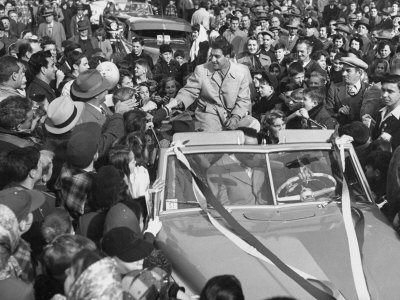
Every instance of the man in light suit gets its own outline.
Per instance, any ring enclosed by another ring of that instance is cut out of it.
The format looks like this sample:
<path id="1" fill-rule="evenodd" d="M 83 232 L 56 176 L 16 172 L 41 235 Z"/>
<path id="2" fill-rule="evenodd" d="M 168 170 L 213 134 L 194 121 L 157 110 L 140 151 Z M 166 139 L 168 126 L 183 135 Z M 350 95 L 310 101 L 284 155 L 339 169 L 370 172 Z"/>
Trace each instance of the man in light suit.
<path id="1" fill-rule="evenodd" d="M 201 65 L 197 66 L 194 72 L 189 78 L 185 87 L 181 89 L 175 98 L 179 104 L 187 108 L 197 99 L 197 106 L 195 114 L 198 124 L 197 129 L 201 131 L 210 131 L 233 130 L 239 127 L 252 127 L 258 131 L 260 127 L 258 121 L 251 117 L 251 104 L 249 82 L 250 75 L 248 67 L 231 62 L 229 58 L 231 50 L 230 44 L 223 40 L 217 40 L 211 46 L 211 61 Z"/>
<path id="2" fill-rule="evenodd" d="M 260 160 L 257 159 L 258 154 L 238 153 L 233 154 L 225 154 L 208 169 L 206 175 L 208 184 L 215 197 L 224 205 L 260 205 L 273 204 L 273 199 L 271 191 L 269 178 L 265 175 L 269 174 L 266 167 L 265 159 L 260 156 Z M 257 134 L 254 129 L 244 128 L 245 138 L 245 144 L 258 144 L 257 139 Z M 264 161 L 264 166 L 261 165 Z"/>
<path id="3" fill-rule="evenodd" d="M 41 38 L 45 36 L 47 36 L 51 38 L 51 39 L 55 41 L 58 50 L 61 51 L 61 45 L 62 41 L 66 40 L 66 37 L 64 28 L 62 24 L 58 22 L 54 21 L 54 11 L 50 8 L 51 9 L 46 9 L 43 14 L 43 18 L 44 16 L 46 20 L 46 23 L 41 23 L 39 26 L 37 34 Z"/>

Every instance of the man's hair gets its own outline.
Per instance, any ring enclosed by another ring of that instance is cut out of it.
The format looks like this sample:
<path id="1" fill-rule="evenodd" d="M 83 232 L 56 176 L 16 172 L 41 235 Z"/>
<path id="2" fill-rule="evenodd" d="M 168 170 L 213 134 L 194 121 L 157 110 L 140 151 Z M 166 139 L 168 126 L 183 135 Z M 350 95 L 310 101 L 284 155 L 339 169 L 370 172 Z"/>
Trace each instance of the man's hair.
<path id="1" fill-rule="evenodd" d="M 72 42 L 68 44 L 65 47 L 64 52 L 64 56 L 66 56 L 67 57 L 70 52 L 71 54 L 71 52 L 76 50 L 77 49 L 81 49 L 81 47 L 78 43 Z"/>
<path id="2" fill-rule="evenodd" d="M 286 45 L 284 43 L 280 42 L 278 42 L 274 47 L 273 45 L 273 50 L 277 51 L 277 50 L 281 49 L 286 50 Z"/>
<path id="3" fill-rule="evenodd" d="M 132 43 L 140 43 L 142 47 L 143 45 L 144 47 L 144 39 L 139 37 L 135 37 L 132 41 Z"/>
<path id="4" fill-rule="evenodd" d="M 32 109 L 32 105 L 31 101 L 27 99 L 20 96 L 10 96 L 2 101 L 0 104 L 0 127 L 3 127 L 4 129 L 13 130 L 17 126 L 25 121 L 27 113 Z"/>
<path id="5" fill-rule="evenodd" d="M 379 170 L 382 178 L 386 179 L 387 173 L 391 158 L 391 153 L 387 151 L 373 151 L 366 157 L 365 164 L 370 166 L 375 170 Z"/>
<path id="6" fill-rule="evenodd" d="M 4 57 L 0 57 L 0 83 L 3 83 L 8 81 L 12 75 L 14 73 L 18 72 L 20 68 L 18 64 L 18 59 L 12 56 L 2 56 Z"/>
<path id="7" fill-rule="evenodd" d="M 332 36 L 333 43 L 334 42 L 336 41 L 334 40 L 339 40 L 341 39 L 345 45 L 346 42 L 346 39 L 345 38 L 342 34 L 338 33 Z"/>
<path id="8" fill-rule="evenodd" d="M 318 71 L 313 71 L 310 75 L 310 79 L 313 78 L 318 78 L 319 82 L 320 80 L 321 86 L 325 84 L 326 84 L 327 79 L 325 75 L 322 73 Z"/>
<path id="9" fill-rule="evenodd" d="M 303 90 L 303 96 L 306 97 L 306 96 L 310 98 L 315 102 L 318 104 L 321 104 L 325 102 L 326 95 L 326 91 L 325 87 L 310 87 Z"/>
<path id="10" fill-rule="evenodd" d="M 246 13 L 242 15 L 242 20 L 244 17 L 248 17 L 251 21 L 250 15 Z"/>
<path id="11" fill-rule="evenodd" d="M 40 157 L 40 153 L 38 149 L 32 146 L 28 146 L 30 147 L 18 148 L 9 152 L 6 157 L 6 161 L 7 168 L 9 175 L 10 182 L 14 182 L 19 183 L 26 179 L 29 175 L 30 171 L 37 168 Z"/>
<path id="12" fill-rule="evenodd" d="M 318 60 L 323 56 L 328 59 L 329 55 L 326 51 L 322 50 L 319 50 L 311 54 L 311 57 L 312 59 L 317 61 Z"/>
<path id="13" fill-rule="evenodd" d="M 306 39 L 300 39 L 298 42 L 297 46 L 301 45 L 302 44 L 306 45 L 307 49 L 310 51 L 312 51 L 313 47 L 310 41 Z"/>
<path id="14" fill-rule="evenodd" d="M 240 21 L 238 17 L 237 16 L 233 16 L 231 19 L 231 21 L 236 21 L 234 20 L 239 21 Z"/>
<path id="15" fill-rule="evenodd" d="M 397 85 L 400 91 L 400 75 L 394 74 L 387 74 L 387 75 L 383 77 L 381 81 L 382 85 L 385 84 L 397 84 Z"/>
<path id="16" fill-rule="evenodd" d="M 220 49 L 225 57 L 227 55 L 231 55 L 232 46 L 231 48 L 230 44 L 225 38 L 221 37 L 222 38 L 217 38 L 211 45 L 211 49 Z"/>
<path id="17" fill-rule="evenodd" d="M 297 61 L 293 62 L 289 65 L 288 72 L 289 77 L 293 77 L 301 73 L 304 73 L 305 71 L 305 70 L 302 63 Z"/>
<path id="18" fill-rule="evenodd" d="M 70 53 L 69 54 L 67 58 L 67 61 L 70 67 L 73 69 L 73 65 L 75 64 L 79 66 L 83 57 L 86 57 L 86 55 L 78 51 L 73 51 Z"/>
<path id="19" fill-rule="evenodd" d="M 27 42 L 20 44 L 20 45 L 18 49 L 18 57 L 21 58 L 25 56 L 28 52 L 32 53 L 33 51 L 32 47 L 29 42 Z"/>
<path id="20" fill-rule="evenodd" d="M 52 57 L 50 51 L 42 51 L 44 50 L 37 52 L 32 55 L 29 61 L 29 64 L 33 75 L 35 75 L 35 76 L 40 73 L 42 67 L 48 68 L 49 61 L 46 59 Z"/>
<path id="21" fill-rule="evenodd" d="M 83 249 L 87 249 L 92 250 L 96 249 L 95 243 L 90 239 L 80 235 L 65 234 L 57 237 L 44 250 L 44 254 L 43 259 L 45 268 L 47 272 L 50 276 L 63 282 L 66 279 L 65 270 L 71 266 L 72 260 L 75 255 L 76 254 Z"/>
<path id="22" fill-rule="evenodd" d="M 40 45 L 43 50 L 44 50 L 46 45 L 55 45 L 56 47 L 56 42 L 52 39 L 46 36 L 42 38 L 41 45 Z"/>
<path id="23" fill-rule="evenodd" d="M 203 0 L 201 1 L 200 2 L 199 7 L 202 8 L 207 8 L 208 4 L 207 1 Z"/>

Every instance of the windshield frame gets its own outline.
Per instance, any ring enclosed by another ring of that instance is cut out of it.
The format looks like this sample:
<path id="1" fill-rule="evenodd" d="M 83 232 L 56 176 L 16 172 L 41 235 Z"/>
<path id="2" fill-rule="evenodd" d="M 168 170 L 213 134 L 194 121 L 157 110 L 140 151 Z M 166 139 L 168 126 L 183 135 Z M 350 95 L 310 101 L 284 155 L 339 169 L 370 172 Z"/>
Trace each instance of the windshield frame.
<path id="1" fill-rule="evenodd" d="M 193 146 L 181 148 L 182 152 L 186 155 L 208 153 L 225 153 L 236 152 L 241 153 L 250 152 L 260 154 L 265 154 L 267 159 L 267 166 L 269 174 L 272 174 L 269 155 L 272 153 L 283 152 L 304 151 L 323 151 L 332 150 L 332 145 L 328 143 L 297 143 L 295 144 L 259 145 L 235 145 L 229 146 L 225 145 Z M 366 199 L 368 203 L 374 203 L 373 200 L 372 192 L 367 182 L 363 169 L 351 144 L 345 146 L 345 150 L 348 151 L 352 164 L 357 176 L 357 178 L 366 194 Z M 301 205 L 318 204 L 322 201 L 290 203 L 283 205 L 277 203 L 275 192 L 272 193 L 274 205 L 230 206 L 226 206 L 232 209 L 239 208 L 274 208 L 291 207 Z M 169 155 L 176 156 L 170 147 L 169 149 L 162 149 L 160 153 L 161 158 L 159 162 L 159 176 L 165 180 L 167 175 L 167 167 Z M 165 197 L 165 189 L 159 194 L 160 204 L 160 213 L 165 213 L 196 210 L 200 210 L 200 207 L 190 208 L 182 208 L 174 210 L 164 210 L 166 200 Z M 271 187 L 273 191 L 275 190 L 272 176 L 269 176 Z"/>

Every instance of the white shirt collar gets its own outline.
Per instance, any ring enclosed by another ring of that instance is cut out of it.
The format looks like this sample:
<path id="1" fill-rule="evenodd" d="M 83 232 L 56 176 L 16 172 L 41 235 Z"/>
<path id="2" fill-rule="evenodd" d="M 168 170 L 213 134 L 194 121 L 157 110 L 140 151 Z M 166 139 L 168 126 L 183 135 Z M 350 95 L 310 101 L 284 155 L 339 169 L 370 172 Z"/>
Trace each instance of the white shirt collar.
<path id="1" fill-rule="evenodd" d="M 382 122 L 383 121 L 389 117 L 391 115 L 395 117 L 395 118 L 399 120 L 400 118 L 400 105 L 399 105 L 392 111 L 387 115 L 386 114 L 387 113 L 387 108 L 386 106 L 381 109 L 380 108 Z M 385 118 L 385 114 L 387 116 Z"/>
<path id="2" fill-rule="evenodd" d="M 357 92 L 356 93 L 357 95 L 361 88 L 361 80 L 360 80 L 358 81 L 354 84 L 353 85 L 356 89 Z"/>

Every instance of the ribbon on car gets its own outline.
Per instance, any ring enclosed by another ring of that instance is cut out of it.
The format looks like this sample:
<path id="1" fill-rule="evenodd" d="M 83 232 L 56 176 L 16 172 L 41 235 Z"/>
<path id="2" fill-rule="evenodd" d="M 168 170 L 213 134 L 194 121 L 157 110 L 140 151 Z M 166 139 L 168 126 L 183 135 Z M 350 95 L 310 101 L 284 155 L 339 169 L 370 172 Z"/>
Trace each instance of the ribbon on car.
<path id="1" fill-rule="evenodd" d="M 341 300 L 345 299 L 340 292 L 332 283 L 316 279 L 315 277 L 286 264 L 267 248 L 253 235 L 244 228 L 224 207 L 215 197 L 199 178 L 191 167 L 187 159 L 180 149 L 183 145 L 179 140 L 172 144 L 173 150 L 177 158 L 191 173 L 193 177 L 193 189 L 195 197 L 203 211 L 207 214 L 209 219 L 213 226 L 244 251 L 266 262 L 275 266 L 298 284 L 311 295 L 317 299 L 322 300 L 333 300 L 331 299 Z M 206 199 L 221 216 L 233 229 L 237 234 L 221 225 L 209 212 Z M 318 288 L 311 283 L 314 280 L 322 284 L 332 291 L 332 295 Z"/>
<path id="2" fill-rule="evenodd" d="M 370 296 L 367 285 L 363 269 L 358 241 L 353 222 L 351 210 L 351 200 L 347 182 L 344 175 L 345 167 L 345 156 L 344 145 L 352 142 L 354 138 L 344 135 L 339 138 L 337 136 L 334 140 L 334 151 L 338 151 L 339 153 L 343 178 L 341 204 L 342 202 L 342 211 L 346 234 L 348 243 L 352 273 L 358 299 L 363 300 L 369 300 Z"/>

